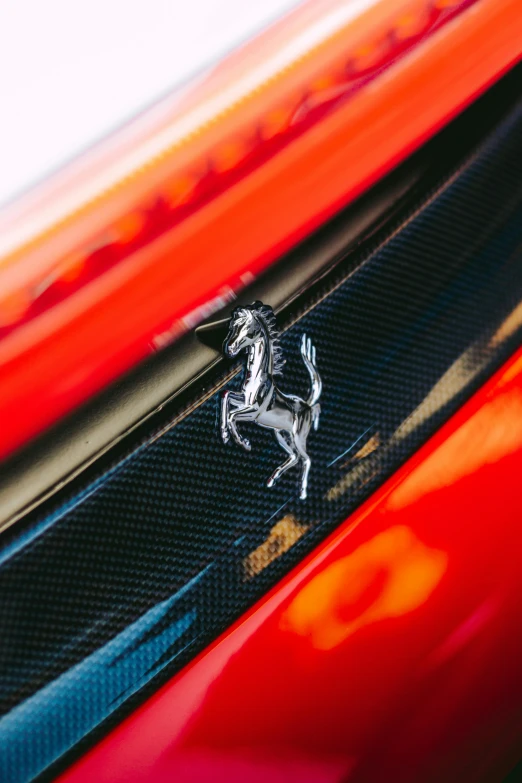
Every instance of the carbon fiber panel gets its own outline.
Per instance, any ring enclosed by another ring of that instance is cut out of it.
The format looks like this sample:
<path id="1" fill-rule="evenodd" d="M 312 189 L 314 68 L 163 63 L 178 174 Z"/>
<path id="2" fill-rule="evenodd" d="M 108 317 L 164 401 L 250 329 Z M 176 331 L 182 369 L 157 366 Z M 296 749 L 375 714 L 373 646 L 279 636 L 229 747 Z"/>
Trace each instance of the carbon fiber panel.
<path id="1" fill-rule="evenodd" d="M 352 511 L 424 441 L 520 343 L 522 316 L 522 108 L 510 115 L 471 160 L 415 214 L 341 278 L 319 293 L 309 309 L 283 334 L 282 343 L 287 361 L 282 388 L 306 396 L 308 380 L 297 348 L 303 331 L 313 337 L 324 386 L 320 427 L 308 440 L 312 461 L 308 501 L 297 500 L 297 477 L 291 470 L 273 490 L 264 483 L 283 455 L 269 432 L 250 426 L 251 454 L 221 443 L 217 427 L 219 383 L 87 486 L 41 512 L 5 537 L 0 555 L 0 709 L 0 780 L 27 781 L 40 773 L 104 721 L 128 708 L 130 697 L 152 682 L 172 674 L 266 591 Z"/>

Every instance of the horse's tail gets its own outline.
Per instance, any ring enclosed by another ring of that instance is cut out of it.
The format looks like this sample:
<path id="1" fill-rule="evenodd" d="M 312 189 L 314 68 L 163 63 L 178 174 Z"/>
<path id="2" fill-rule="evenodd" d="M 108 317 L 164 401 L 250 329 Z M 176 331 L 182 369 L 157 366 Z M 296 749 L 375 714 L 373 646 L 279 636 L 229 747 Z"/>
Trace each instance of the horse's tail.
<path id="1" fill-rule="evenodd" d="M 316 353 L 315 348 L 312 344 L 310 338 L 307 339 L 305 334 L 303 334 L 301 345 L 301 353 L 304 364 L 310 375 L 311 383 L 311 390 L 307 403 L 312 409 L 312 416 L 314 428 L 317 429 L 319 420 L 320 406 L 317 404 L 322 391 L 322 382 L 316 367 Z"/>

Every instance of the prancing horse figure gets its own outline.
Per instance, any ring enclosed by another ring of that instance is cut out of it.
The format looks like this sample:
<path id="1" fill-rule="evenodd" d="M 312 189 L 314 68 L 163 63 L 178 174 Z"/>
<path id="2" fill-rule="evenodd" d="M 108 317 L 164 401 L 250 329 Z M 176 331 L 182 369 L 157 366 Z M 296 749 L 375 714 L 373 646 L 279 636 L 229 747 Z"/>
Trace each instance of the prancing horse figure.
<path id="1" fill-rule="evenodd" d="M 308 436 L 312 423 L 317 431 L 319 421 L 320 407 L 318 403 L 322 389 L 322 383 L 315 365 L 316 353 L 311 341 L 303 334 L 301 345 L 301 355 L 311 380 L 311 390 L 307 402 L 294 395 L 285 394 L 277 387 L 274 377 L 281 374 L 284 362 L 279 344 L 275 318 L 272 308 L 256 301 L 253 305 L 236 308 L 233 312 L 228 333 L 223 349 L 226 356 L 233 358 L 246 348 L 247 354 L 246 370 L 240 392 L 224 391 L 221 404 L 221 433 L 224 443 L 228 442 L 231 434 L 237 444 L 249 451 L 251 447 L 250 442 L 237 431 L 238 422 L 254 422 L 261 426 L 274 431 L 277 441 L 288 455 L 287 460 L 276 469 L 267 482 L 270 488 L 290 467 L 302 463 L 300 498 L 305 500 L 311 461 L 306 449 Z"/>

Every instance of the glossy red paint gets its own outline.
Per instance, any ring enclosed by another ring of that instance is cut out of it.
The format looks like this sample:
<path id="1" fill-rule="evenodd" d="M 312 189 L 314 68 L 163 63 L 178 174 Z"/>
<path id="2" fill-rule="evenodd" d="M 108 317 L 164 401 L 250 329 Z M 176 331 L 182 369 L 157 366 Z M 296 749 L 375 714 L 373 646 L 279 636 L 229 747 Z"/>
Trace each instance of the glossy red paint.
<path id="1" fill-rule="evenodd" d="M 290 88 L 284 84 L 285 74 L 277 74 L 275 81 L 283 83 L 262 106 L 249 107 L 250 121 L 244 125 L 240 114 L 230 123 L 222 139 L 214 137 L 205 144 L 190 166 L 180 153 L 181 143 L 173 151 L 151 132 L 148 141 L 157 155 L 171 156 L 173 171 L 149 154 L 148 167 L 159 169 L 155 187 L 142 195 L 137 185 L 139 173 L 130 167 L 128 182 L 112 181 L 113 188 L 127 193 L 129 212 L 112 216 L 111 196 L 101 192 L 97 196 L 107 211 L 97 234 L 92 224 L 86 235 L 87 245 L 66 249 L 57 241 L 50 253 L 46 246 L 64 228 L 60 225 L 38 230 L 38 215 L 23 214 L 6 227 L 7 237 L 0 234 L 0 279 L 5 285 L 0 294 L 0 339 L 49 310 L 113 267 L 126 262 L 135 253 L 188 218 L 264 163 L 379 77 L 397 61 L 479 0 L 430 1 L 426 0 L 391 0 L 392 15 L 385 14 L 381 1 L 379 14 L 361 42 L 349 37 L 341 24 L 328 43 L 328 57 L 318 57 L 314 51 L 304 51 L 304 63 L 290 64 L 290 69 L 297 72 Z M 220 92 L 227 74 L 234 85 L 252 65 L 253 53 L 260 42 L 256 41 L 243 48 L 202 79 L 208 97 L 209 90 Z M 349 12 L 349 5 L 338 0 L 328 0 L 321 8 L 312 3 L 308 11 L 316 11 L 303 29 L 311 35 L 314 25 L 326 24 L 330 27 L 332 10 Z M 184 101 L 190 105 L 197 99 L 191 88 L 185 96 L 176 94 L 164 103 L 172 124 Z M 73 182 L 69 191 L 65 187 L 62 196 L 62 222 L 74 222 L 76 193 Z M 290 40 L 282 39 L 287 46 L 299 42 L 292 39 L 291 19 L 303 15 L 301 9 L 280 25 Z M 272 51 L 276 48 L 274 32 L 269 32 L 263 56 L 269 66 Z M 13 235 L 26 236 L 20 247 L 13 252 Z M 2 275 L 2 266 L 16 268 L 16 274 Z M 125 165 L 125 150 L 120 150 L 120 167 Z M 239 114 L 238 108 L 231 106 L 227 113 Z M 50 203 L 56 219 L 59 207 Z M 211 124 L 221 123 L 219 117 L 212 117 Z M 139 158 L 139 144 L 133 156 Z M 253 101 L 249 94 L 242 99 Z M 319 36 L 322 50 L 326 46 Z"/>
<path id="2" fill-rule="evenodd" d="M 167 783 L 294 781 L 309 783 L 396 783 L 481 783 L 501 781 L 522 748 L 522 573 L 521 562 L 522 540 L 522 350 L 470 400 L 393 478 L 303 563 L 214 644 L 60 778 L 60 783 Z"/>
<path id="3" fill-rule="evenodd" d="M 185 92 L 174 96 L 0 215 L 0 326 L 6 333 L 0 344 L 0 457 L 5 456 L 176 336 L 191 322 L 238 288 L 371 185 L 426 140 L 521 57 L 522 15 L 519 0 L 381 0 L 360 4 L 339 0 L 306 3 Z"/>

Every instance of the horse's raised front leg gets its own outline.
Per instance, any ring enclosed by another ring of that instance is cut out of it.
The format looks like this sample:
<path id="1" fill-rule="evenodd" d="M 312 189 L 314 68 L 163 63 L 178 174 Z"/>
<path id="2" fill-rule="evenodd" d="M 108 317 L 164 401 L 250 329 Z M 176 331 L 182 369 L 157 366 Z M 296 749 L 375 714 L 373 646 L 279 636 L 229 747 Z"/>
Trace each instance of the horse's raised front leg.
<path id="1" fill-rule="evenodd" d="M 256 404 L 237 409 L 229 413 L 228 418 L 228 427 L 234 439 L 238 445 L 242 446 L 245 450 L 250 451 L 251 445 L 248 439 L 241 436 L 237 430 L 236 421 L 254 421 L 259 411 L 259 406 Z"/>
<path id="2" fill-rule="evenodd" d="M 221 405 L 221 423 L 220 425 L 222 441 L 227 444 L 230 438 L 229 432 L 230 418 L 230 412 L 229 410 L 231 405 L 239 406 L 244 405 L 244 395 L 231 391 L 225 391 L 222 396 Z"/>
<path id="3" fill-rule="evenodd" d="M 275 470 L 268 480 L 267 485 L 268 487 L 272 487 L 277 480 L 289 469 L 298 463 L 298 456 L 287 442 L 281 432 L 276 430 L 275 435 L 278 442 L 289 455 L 288 459 Z"/>

